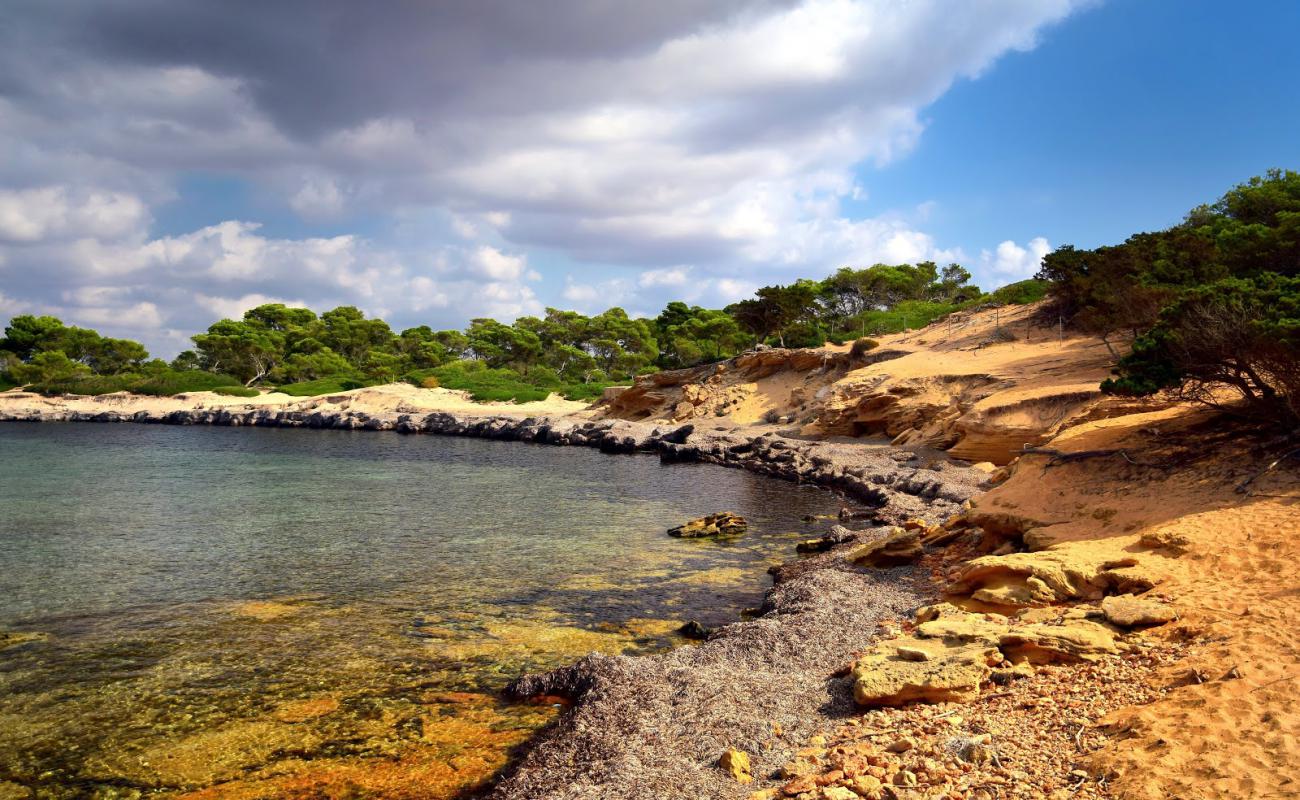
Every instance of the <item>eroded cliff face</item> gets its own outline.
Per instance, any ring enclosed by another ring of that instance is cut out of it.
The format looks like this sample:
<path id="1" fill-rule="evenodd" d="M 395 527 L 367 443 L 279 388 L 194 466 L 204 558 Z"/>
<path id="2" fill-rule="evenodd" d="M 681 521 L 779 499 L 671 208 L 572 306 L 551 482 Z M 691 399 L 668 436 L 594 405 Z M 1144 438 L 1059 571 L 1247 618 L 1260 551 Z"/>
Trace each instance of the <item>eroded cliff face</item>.
<path id="1" fill-rule="evenodd" d="M 1109 373 L 1110 357 L 1103 343 L 1038 322 L 1039 306 L 1025 306 L 961 313 L 919 331 L 881 337 L 879 347 L 854 358 L 845 347 L 793 350 L 772 349 L 750 352 L 719 364 L 646 376 L 606 401 L 605 415 L 630 420 L 671 420 L 716 419 L 727 424 L 798 423 L 806 436 L 884 437 L 901 446 L 944 449 L 962 460 L 1006 464 L 1027 447 L 1038 446 L 1069 426 L 1155 406 L 1103 396 L 1096 387 Z"/>

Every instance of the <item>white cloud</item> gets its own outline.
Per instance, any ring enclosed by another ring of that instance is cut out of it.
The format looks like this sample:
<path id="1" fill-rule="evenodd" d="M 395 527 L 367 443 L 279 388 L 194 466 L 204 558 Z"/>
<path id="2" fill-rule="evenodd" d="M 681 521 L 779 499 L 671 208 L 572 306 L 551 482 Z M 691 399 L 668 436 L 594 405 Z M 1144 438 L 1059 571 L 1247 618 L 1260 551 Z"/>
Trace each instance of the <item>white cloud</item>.
<path id="1" fill-rule="evenodd" d="M 1010 240 L 1002 241 L 993 253 L 986 250 L 981 253 L 980 265 L 991 274 L 998 285 L 1017 281 L 1032 277 L 1040 269 L 1042 258 L 1051 251 L 1051 246 L 1044 237 L 1036 237 L 1028 241 L 1023 248 Z"/>
<path id="2" fill-rule="evenodd" d="M 655 269 L 643 271 L 638 278 L 638 285 L 642 287 L 678 287 L 685 286 L 690 278 L 691 268 L 686 266 L 678 266 L 676 267 Z"/>

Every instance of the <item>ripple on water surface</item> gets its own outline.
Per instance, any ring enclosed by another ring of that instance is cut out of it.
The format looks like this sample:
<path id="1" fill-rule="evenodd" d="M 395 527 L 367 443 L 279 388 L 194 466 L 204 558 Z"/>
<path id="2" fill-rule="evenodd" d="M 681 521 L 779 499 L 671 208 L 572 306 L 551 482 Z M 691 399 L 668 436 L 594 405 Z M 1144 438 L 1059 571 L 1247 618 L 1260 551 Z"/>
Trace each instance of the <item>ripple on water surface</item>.
<path id="1" fill-rule="evenodd" d="M 583 449 L 357 432 L 136 426 L 0 425 L 0 565 L 0 631 L 39 635 L 0 650 L 0 798 L 166 795 L 202 797 L 445 797 L 487 779 L 554 710 L 500 703 L 495 693 L 520 672 L 554 666 L 590 652 L 649 652 L 677 644 L 673 630 L 686 619 L 724 624 L 761 599 L 767 565 L 789 557 L 804 515 L 828 513 L 839 505 L 830 494 L 738 471 L 698 465 L 662 466 L 652 457 L 614 457 Z M 685 519 L 724 509 L 740 513 L 752 523 L 747 535 L 727 542 L 674 540 L 663 531 Z"/>

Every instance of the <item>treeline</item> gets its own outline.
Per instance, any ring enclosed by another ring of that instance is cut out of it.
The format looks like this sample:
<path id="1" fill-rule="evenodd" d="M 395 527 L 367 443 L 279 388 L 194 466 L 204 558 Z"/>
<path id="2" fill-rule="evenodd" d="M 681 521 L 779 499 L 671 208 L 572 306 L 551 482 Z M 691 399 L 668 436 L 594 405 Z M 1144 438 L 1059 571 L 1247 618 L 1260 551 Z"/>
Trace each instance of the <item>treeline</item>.
<path id="1" fill-rule="evenodd" d="M 1274 170 L 1232 188 L 1215 203 L 1194 208 L 1181 223 L 1163 231 L 1136 234 L 1121 244 L 1084 251 L 1065 245 L 1045 257 L 1038 277 L 1049 282 L 1056 312 L 1075 325 L 1102 337 L 1118 358 L 1114 378 L 1103 383 L 1103 391 L 1128 395 L 1149 395 L 1164 391 L 1294 428 L 1300 427 L 1300 172 Z M 1245 403 L 1224 403 L 1226 389 Z"/>
<path id="2" fill-rule="evenodd" d="M 486 318 L 474 319 L 465 330 L 435 330 L 425 325 L 396 332 L 385 322 L 346 305 L 317 315 L 312 310 L 269 303 L 247 311 L 240 320 L 222 319 L 192 338 L 194 346 L 169 363 L 151 359 L 139 343 L 102 337 L 92 330 L 66 326 L 54 317 L 19 316 L 12 319 L 0 344 L 0 367 L 9 384 L 33 385 L 42 391 L 90 394 L 121 390 L 160 393 L 219 387 L 227 393 L 245 394 L 253 387 L 275 387 L 293 394 L 316 394 L 405 379 L 419 385 L 466 389 L 479 399 L 534 399 L 555 391 L 574 398 L 592 398 L 610 384 L 626 382 L 638 374 L 726 359 L 760 342 L 793 347 L 814 346 L 922 326 L 952 311 L 980 302 L 1030 302 L 1044 296 L 1041 282 L 1023 281 L 987 296 L 970 283 L 970 274 L 956 263 L 943 268 L 929 262 L 841 269 L 823 281 L 804 280 L 761 288 L 754 297 L 717 310 L 673 301 L 654 319 L 633 319 L 620 307 L 592 316 L 549 308 L 543 317 L 522 317 L 509 324 Z"/>

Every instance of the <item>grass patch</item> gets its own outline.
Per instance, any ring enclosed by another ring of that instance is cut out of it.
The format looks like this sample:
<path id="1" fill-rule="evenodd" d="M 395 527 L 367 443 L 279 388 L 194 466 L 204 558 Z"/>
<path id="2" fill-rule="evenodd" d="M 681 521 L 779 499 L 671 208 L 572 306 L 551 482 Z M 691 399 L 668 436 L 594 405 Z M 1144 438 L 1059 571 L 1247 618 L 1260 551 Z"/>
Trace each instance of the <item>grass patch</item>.
<path id="1" fill-rule="evenodd" d="M 256 389 L 240 386 L 221 386 L 213 389 L 212 391 L 219 395 L 241 397 L 255 397 L 260 395 L 260 392 Z"/>
<path id="2" fill-rule="evenodd" d="M 365 387 L 368 383 L 351 376 L 330 376 L 313 380 L 278 386 L 275 390 L 289 395 L 302 397 L 334 394 Z"/>

